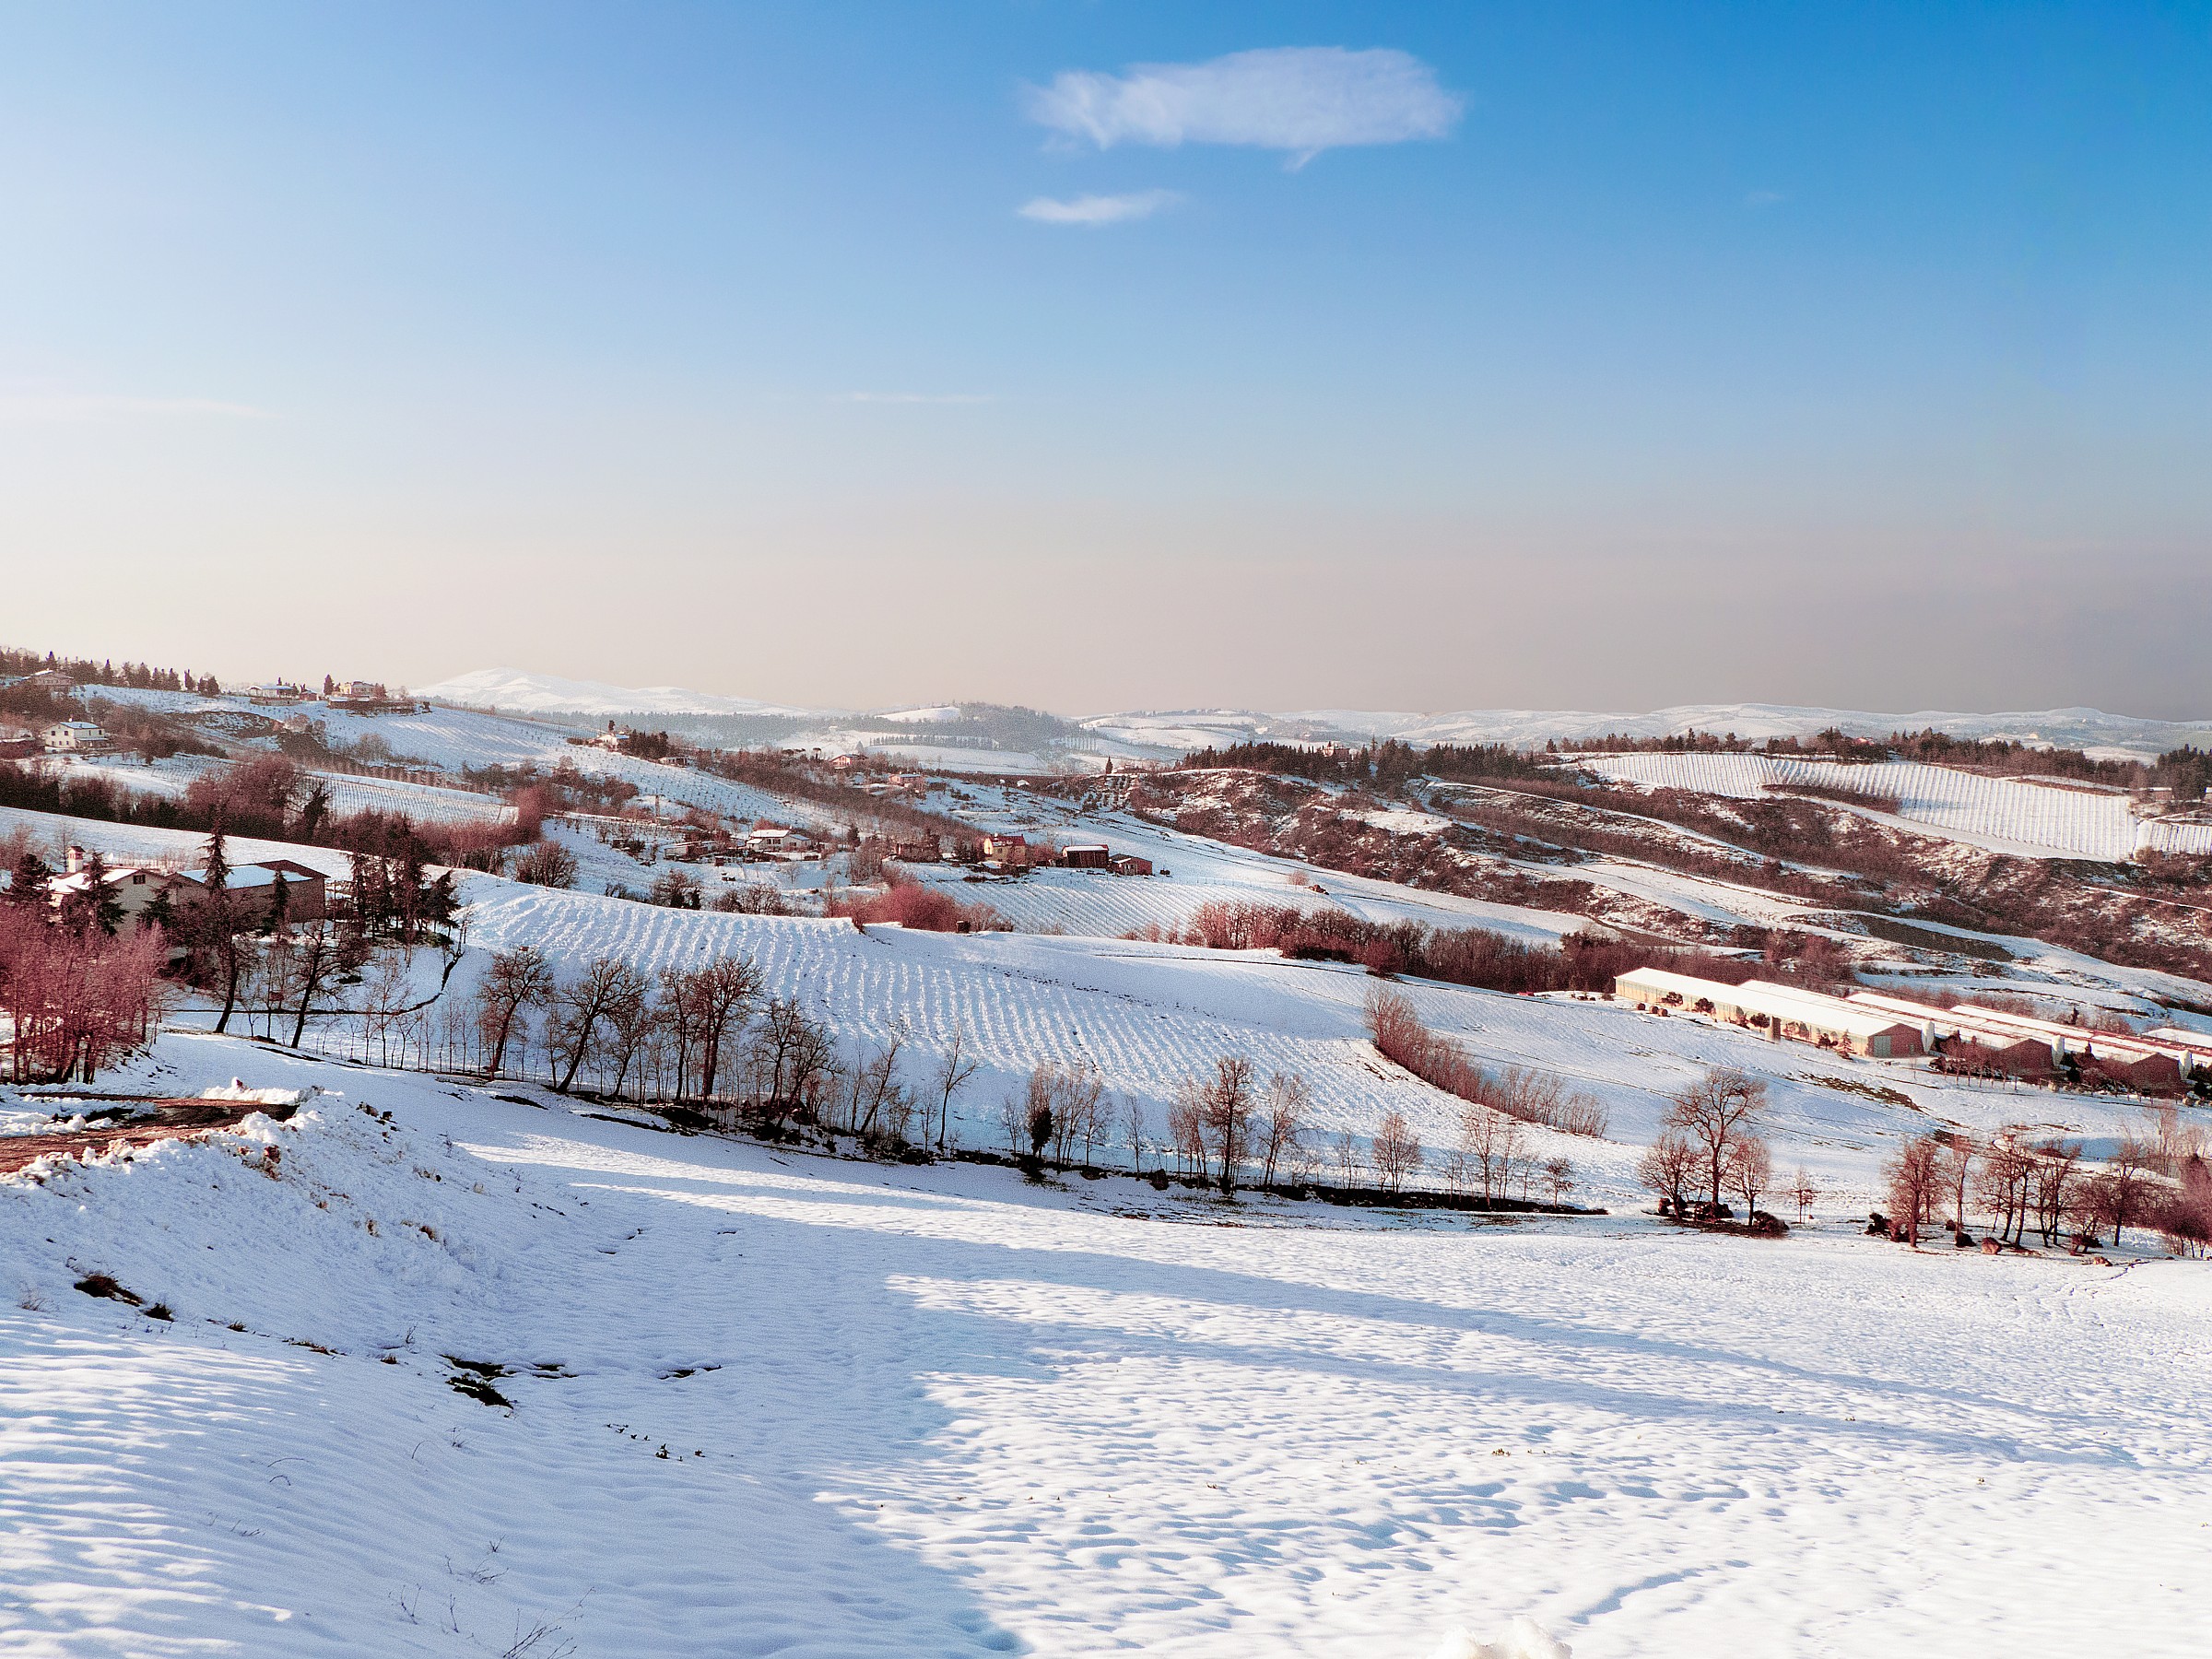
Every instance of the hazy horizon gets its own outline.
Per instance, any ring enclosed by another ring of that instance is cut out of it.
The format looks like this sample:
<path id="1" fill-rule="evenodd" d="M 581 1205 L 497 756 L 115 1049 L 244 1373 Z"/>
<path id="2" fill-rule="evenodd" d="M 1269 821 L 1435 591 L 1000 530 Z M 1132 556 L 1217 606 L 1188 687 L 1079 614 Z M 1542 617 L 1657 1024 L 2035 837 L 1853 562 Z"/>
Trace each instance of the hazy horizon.
<path id="1" fill-rule="evenodd" d="M 0 10 L 0 195 L 15 256 L 0 265 L 0 540 L 10 642 L 251 677 L 329 671 L 423 685 L 489 665 L 851 709 L 955 697 L 1051 708 L 1639 709 L 1746 700 L 1877 710 L 2096 708 L 2159 719 L 2210 715 L 2195 660 L 2212 609 L 2212 452 L 2202 275 L 2212 249 L 2212 40 L 2181 16 L 1821 7 L 1713 19 L 1681 8 L 1494 9 L 1312 5 L 1207 16 L 1168 6 L 968 7 L 470 6 L 429 15 L 366 8 Z"/>

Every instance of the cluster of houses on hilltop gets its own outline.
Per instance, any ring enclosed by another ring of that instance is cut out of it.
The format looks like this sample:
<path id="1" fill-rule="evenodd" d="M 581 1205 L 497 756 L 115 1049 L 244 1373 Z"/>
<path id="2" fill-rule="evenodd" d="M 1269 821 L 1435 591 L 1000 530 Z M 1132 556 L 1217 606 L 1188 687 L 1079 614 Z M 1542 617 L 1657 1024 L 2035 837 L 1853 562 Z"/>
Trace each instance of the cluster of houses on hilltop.
<path id="1" fill-rule="evenodd" d="M 1009 868 L 1056 867 L 1100 870 L 1125 876 L 1151 876 L 1154 867 L 1149 860 L 1135 854 L 1112 853 L 1105 843 L 1084 843 L 1054 849 L 1048 844 L 1032 845 L 1023 835 L 993 832 L 982 837 L 981 847 L 984 862 Z"/>

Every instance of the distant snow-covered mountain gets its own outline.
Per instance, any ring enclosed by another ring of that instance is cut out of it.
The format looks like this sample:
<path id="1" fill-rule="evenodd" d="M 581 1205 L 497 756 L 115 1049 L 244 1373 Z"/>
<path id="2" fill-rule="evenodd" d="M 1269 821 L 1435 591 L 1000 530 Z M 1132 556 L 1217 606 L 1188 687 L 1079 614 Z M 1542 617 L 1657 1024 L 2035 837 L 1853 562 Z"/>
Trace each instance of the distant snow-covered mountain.
<path id="1" fill-rule="evenodd" d="M 1613 734 L 1657 737 L 1695 730 L 1753 739 L 1812 735 L 1833 726 L 1853 735 L 1877 737 L 1931 727 L 1962 737 L 2013 740 L 2147 759 L 2186 744 L 2212 747 L 2212 721 L 2173 722 L 2105 713 L 2090 708 L 1982 713 L 1947 710 L 1890 713 L 1823 707 L 1749 702 L 1679 705 L 1642 712 L 1511 709 L 1469 710 L 1435 713 L 1322 709 L 1278 712 L 1236 709 L 1146 711 L 1098 715 L 1069 722 L 1064 734 L 1030 734 L 1028 741 L 1076 763 L 1079 756 L 1161 757 L 1256 739 L 1288 741 L 1396 739 L 1411 743 L 1500 743 L 1533 747 Z M 871 726 L 930 727 L 973 721 L 989 704 L 911 706 L 864 715 L 663 686 L 629 688 L 505 668 L 477 670 L 420 689 L 418 694 L 441 702 L 582 722 L 638 719 L 790 721 L 812 741 L 868 743 Z"/>
<path id="2" fill-rule="evenodd" d="M 769 717 L 811 719 L 835 712 L 744 698 L 700 692 L 675 686 L 625 688 L 603 682 L 573 679 L 510 668 L 487 668 L 469 672 L 417 690 L 416 695 L 436 701 L 462 706 L 551 716 L 579 716 L 596 720 L 635 715 Z"/>
<path id="3" fill-rule="evenodd" d="M 1493 709 L 1429 714 L 1329 709 L 1274 713 L 1231 710 L 1159 712 L 1094 717 L 1082 723 L 1087 730 L 1121 742 L 1192 748 L 1262 738 L 1283 740 L 1394 738 L 1417 745 L 1493 743 L 1532 747 L 1605 735 L 1663 736 L 1696 730 L 1751 739 L 1811 735 L 1831 728 L 1868 738 L 1933 727 L 1961 738 L 2009 739 L 2035 745 L 2149 758 L 2186 744 L 2212 746 L 2212 721 L 2174 722 L 2111 714 L 2087 708 L 1987 713 L 1939 711 L 1896 713 L 1763 703 L 1680 705 L 1644 712 Z"/>

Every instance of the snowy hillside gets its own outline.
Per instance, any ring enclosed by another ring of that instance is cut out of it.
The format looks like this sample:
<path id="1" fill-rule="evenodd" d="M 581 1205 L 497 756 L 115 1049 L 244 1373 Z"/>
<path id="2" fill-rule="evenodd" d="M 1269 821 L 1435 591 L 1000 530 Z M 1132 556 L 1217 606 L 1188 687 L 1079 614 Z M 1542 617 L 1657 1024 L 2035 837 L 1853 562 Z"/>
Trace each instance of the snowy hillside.
<path id="1" fill-rule="evenodd" d="M 1160 1195 L 1124 1179 L 1028 1187 L 1008 1171 L 887 1169 L 587 1120 L 437 1082 L 293 1059 L 235 1041 L 172 1037 L 135 1079 L 177 1093 L 222 1079 L 323 1090 L 295 1120 L 0 1181 L 0 1628 L 23 1655 L 573 1653 L 582 1659 L 731 1652 L 870 1655 L 1142 1653 L 1422 1659 L 1527 1617 L 1588 1659 L 1746 1653 L 1922 1653 L 1930 1630 L 1968 1650 L 2094 1649 L 2146 1659 L 2193 1653 L 2198 1535 L 2180 1519 L 2212 1511 L 2201 1441 L 2201 1267 L 1906 1253 L 1831 1221 L 1774 1245 L 1671 1233 L 1636 1218 L 1496 1225 Z M 75 1288 L 102 1274 L 167 1319 Z"/>
<path id="2" fill-rule="evenodd" d="M 1772 786 L 1811 785 L 1896 799 L 1900 818 L 1957 840 L 1998 851 L 2122 862 L 2146 847 L 2168 853 L 2212 853 L 2212 824 L 2162 824 L 2136 818 L 2123 794 L 2043 784 L 1912 762 L 1856 764 L 1742 754 L 1594 755 L 1582 762 L 1588 770 L 1618 781 L 1752 800 Z"/>

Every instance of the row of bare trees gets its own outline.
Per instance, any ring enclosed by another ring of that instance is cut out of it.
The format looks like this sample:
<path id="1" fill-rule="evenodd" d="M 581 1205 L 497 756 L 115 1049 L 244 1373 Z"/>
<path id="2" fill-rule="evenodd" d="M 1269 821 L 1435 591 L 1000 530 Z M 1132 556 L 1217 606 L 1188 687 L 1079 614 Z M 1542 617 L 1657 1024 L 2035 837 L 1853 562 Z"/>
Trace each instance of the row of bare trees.
<path id="1" fill-rule="evenodd" d="M 1445 1092 L 1519 1121 L 1580 1135 L 1603 1139 L 1609 1124 L 1602 1103 L 1591 1094 L 1571 1090 L 1562 1078 L 1532 1068 L 1512 1067 L 1494 1074 L 1473 1062 L 1458 1045 L 1427 1029 L 1411 999 L 1401 992 L 1378 986 L 1371 991 L 1364 1009 L 1371 1040 L 1382 1056 Z"/>
<path id="2" fill-rule="evenodd" d="M 1532 1200 L 1539 1190 L 1551 1203 L 1562 1203 L 1577 1183 L 1571 1160 L 1561 1155 L 1538 1159 L 1522 1121 L 1486 1105 L 1470 1101 L 1461 1112 L 1456 1143 L 1439 1163 L 1440 1171 L 1452 1191 L 1469 1196 L 1479 1195 L 1487 1206 L 1517 1195 L 1523 1201 Z"/>
<path id="3" fill-rule="evenodd" d="M 1902 1142 L 1884 1168 L 1885 1193 L 1893 1233 L 1912 1244 L 1936 1223 L 1964 1238 L 1976 1206 L 1993 1239 L 2020 1246 L 2031 1231 L 2047 1245 L 2093 1249 L 2107 1231 L 2117 1246 L 2130 1227 L 2159 1232 L 2171 1248 L 2199 1254 L 2212 1242 L 2212 1179 L 2200 1148 L 2176 1133 L 2175 1113 L 2169 1108 L 2152 1112 L 2147 1134 L 2123 1136 L 2099 1168 L 2086 1162 L 2081 1142 L 2008 1129 L 1982 1143 L 1963 1134 L 1944 1132 Z"/>
<path id="4" fill-rule="evenodd" d="M 798 997 L 765 994 L 764 976 L 750 959 L 732 953 L 649 974 L 618 956 L 599 956 L 565 979 L 538 947 L 525 944 L 495 952 L 473 994 L 453 1003 L 445 1015 L 449 1061 L 486 1076 L 539 1078 L 563 1093 L 578 1089 L 747 1113 L 780 1124 L 794 1118 L 853 1135 L 872 1147 L 947 1142 L 954 1099 L 976 1075 L 982 1061 L 963 1022 L 941 1033 L 926 1065 L 914 1067 L 912 1033 L 900 1022 L 876 1045 L 850 1053 Z"/>
<path id="5" fill-rule="evenodd" d="M 171 988 L 161 976 L 168 951 L 158 930 L 115 937 L 97 925 L 73 926 L 54 919 L 42 903 L 0 903 L 0 1016 L 6 1023 L 4 1052 L 8 1080 L 19 1083 L 93 1082 L 100 1071 L 150 1041 L 171 999 Z"/>

